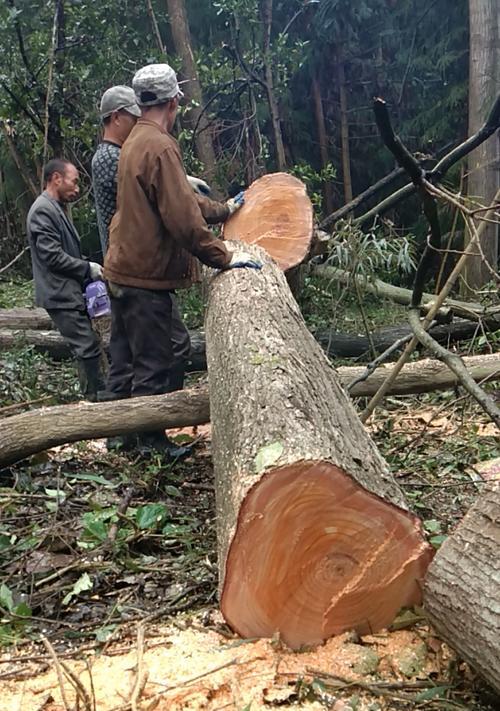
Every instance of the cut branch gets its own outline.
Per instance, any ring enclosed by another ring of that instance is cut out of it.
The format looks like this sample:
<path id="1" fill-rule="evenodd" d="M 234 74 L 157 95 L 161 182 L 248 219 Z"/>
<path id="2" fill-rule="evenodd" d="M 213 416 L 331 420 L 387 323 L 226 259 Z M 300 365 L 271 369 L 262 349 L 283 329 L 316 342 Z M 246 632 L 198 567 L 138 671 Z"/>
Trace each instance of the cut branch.
<path id="1" fill-rule="evenodd" d="M 439 183 L 450 168 L 489 138 L 500 126 L 500 94 L 496 100 L 485 122 L 478 132 L 453 149 L 441 159 L 433 169 L 425 174 L 426 179 L 433 184 Z M 377 205 L 356 219 L 355 223 L 359 225 L 366 223 L 390 209 L 416 191 L 416 186 L 411 182 L 386 198 Z"/>

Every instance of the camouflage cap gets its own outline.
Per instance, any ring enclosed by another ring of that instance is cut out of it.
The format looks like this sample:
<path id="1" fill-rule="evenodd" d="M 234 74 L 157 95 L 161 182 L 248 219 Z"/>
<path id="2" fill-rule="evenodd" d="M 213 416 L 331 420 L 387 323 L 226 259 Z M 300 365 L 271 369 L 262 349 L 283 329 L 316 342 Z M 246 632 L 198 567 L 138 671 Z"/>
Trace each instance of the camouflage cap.
<path id="1" fill-rule="evenodd" d="M 163 103 L 170 99 L 183 96 L 184 95 L 179 86 L 177 79 L 176 73 L 170 65 L 165 63 L 161 64 L 151 64 L 144 67 L 137 71 L 133 79 L 132 84 L 134 90 L 137 103 L 141 106 L 151 106 Z"/>
<path id="2" fill-rule="evenodd" d="M 124 110 L 136 117 L 141 117 L 141 111 L 136 102 L 135 95 L 133 89 L 129 87 L 121 85 L 117 85 L 110 88 L 105 91 L 101 99 L 100 106 L 100 115 L 102 120 L 111 115 L 115 111 Z"/>

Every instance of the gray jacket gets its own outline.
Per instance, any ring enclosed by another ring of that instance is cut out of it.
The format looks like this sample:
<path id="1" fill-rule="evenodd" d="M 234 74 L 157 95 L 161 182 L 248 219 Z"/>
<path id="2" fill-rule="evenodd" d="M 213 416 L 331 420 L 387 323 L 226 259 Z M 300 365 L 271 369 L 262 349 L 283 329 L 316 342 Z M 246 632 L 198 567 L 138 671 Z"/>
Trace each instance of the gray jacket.
<path id="1" fill-rule="evenodd" d="M 27 231 L 31 254 L 35 292 L 36 304 L 47 309 L 85 309 L 83 294 L 84 283 L 90 278 L 89 263 L 82 258 L 78 233 L 65 213 L 61 205 L 44 191 L 35 201 L 31 207 L 27 219 Z"/>

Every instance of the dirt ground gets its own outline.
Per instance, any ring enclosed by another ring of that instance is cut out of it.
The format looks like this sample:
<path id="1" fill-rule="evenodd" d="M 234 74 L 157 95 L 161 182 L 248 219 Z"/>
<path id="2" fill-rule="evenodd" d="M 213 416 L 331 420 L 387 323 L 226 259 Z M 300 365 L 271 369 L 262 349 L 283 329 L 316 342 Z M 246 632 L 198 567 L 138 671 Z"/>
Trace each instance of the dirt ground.
<path id="1" fill-rule="evenodd" d="M 194 441 L 194 455 L 179 467 L 164 467 L 160 461 L 140 461 L 132 455 L 107 453 L 102 441 L 57 448 L 11 470 L 11 477 L 0 490 L 0 518 L 4 547 L 0 549 L 0 574 L 13 596 L 13 604 L 28 604 L 31 616 L 21 619 L 17 606 L 2 621 L 0 632 L 5 651 L 0 657 L 0 711 L 144 711 L 217 710 L 252 711 L 276 708 L 332 709 L 336 711 L 405 711 L 409 709 L 461 709 L 471 711 L 493 711 L 500 708 L 500 700 L 430 631 L 420 609 L 404 612 L 389 631 L 359 639 L 355 634 L 340 635 L 314 651 L 290 652 L 278 640 L 242 640 L 233 635 L 215 608 L 217 578 L 213 476 L 210 452 L 210 426 L 191 432 L 170 432 L 181 441 Z M 371 423 L 371 431 L 433 542 L 437 547 L 481 491 L 484 464 L 498 451 L 498 436 L 484 416 L 464 402 L 449 402 L 444 395 L 432 398 L 392 399 Z"/>

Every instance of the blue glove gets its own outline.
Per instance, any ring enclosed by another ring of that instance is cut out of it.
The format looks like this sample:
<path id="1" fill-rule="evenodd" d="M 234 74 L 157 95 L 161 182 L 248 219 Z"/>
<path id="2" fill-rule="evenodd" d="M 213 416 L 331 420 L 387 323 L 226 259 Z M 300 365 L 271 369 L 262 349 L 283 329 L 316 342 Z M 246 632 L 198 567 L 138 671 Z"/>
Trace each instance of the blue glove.
<path id="1" fill-rule="evenodd" d="M 226 203 L 229 209 L 229 214 L 231 215 L 243 206 L 245 202 L 245 195 L 244 191 L 240 191 L 234 198 L 229 199 Z"/>
<path id="2" fill-rule="evenodd" d="M 262 269 L 262 263 L 258 259 L 254 257 L 250 254 L 242 251 L 237 251 L 232 254 L 231 260 L 225 269 L 239 268 L 243 268 Z"/>

